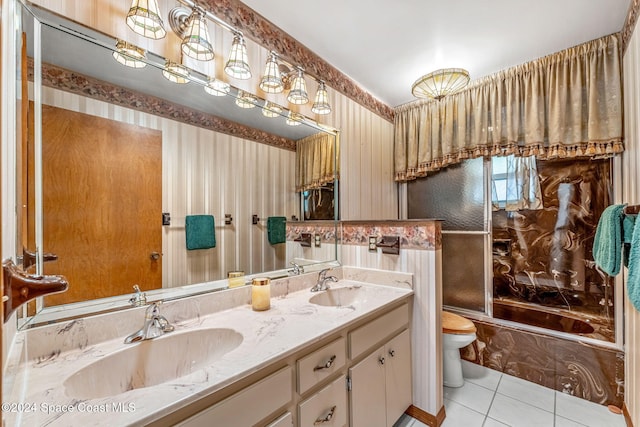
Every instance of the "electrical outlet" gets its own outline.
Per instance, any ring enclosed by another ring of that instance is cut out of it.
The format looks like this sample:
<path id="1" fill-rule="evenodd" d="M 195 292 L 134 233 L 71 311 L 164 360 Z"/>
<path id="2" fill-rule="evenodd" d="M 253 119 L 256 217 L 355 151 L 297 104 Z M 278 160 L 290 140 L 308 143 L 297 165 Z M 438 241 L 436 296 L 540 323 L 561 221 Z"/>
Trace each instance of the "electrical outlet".
<path id="1" fill-rule="evenodd" d="M 321 235 L 319 234 L 315 234 L 314 237 L 315 247 L 320 247 L 321 245 Z"/>
<path id="2" fill-rule="evenodd" d="M 377 237 L 375 236 L 369 236 L 369 251 L 377 251 Z"/>

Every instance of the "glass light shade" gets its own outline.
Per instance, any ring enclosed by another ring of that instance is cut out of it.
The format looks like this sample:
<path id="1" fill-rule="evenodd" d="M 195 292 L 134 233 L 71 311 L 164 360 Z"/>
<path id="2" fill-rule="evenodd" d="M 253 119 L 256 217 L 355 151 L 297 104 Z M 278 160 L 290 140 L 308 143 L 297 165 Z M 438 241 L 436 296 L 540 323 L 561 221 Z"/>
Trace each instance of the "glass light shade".
<path id="1" fill-rule="evenodd" d="M 291 111 L 289 111 L 289 113 L 285 121 L 287 125 L 292 126 L 297 126 L 301 124 L 304 119 L 304 118 L 301 114 Z"/>
<path id="2" fill-rule="evenodd" d="M 328 101 L 328 94 L 326 90 L 325 83 L 321 81 L 317 90 L 315 99 L 311 109 L 314 113 L 318 114 L 323 115 L 329 114 L 331 111 L 331 107 Z"/>
<path id="3" fill-rule="evenodd" d="M 197 60 L 206 61 L 212 60 L 214 57 L 214 53 L 213 48 L 210 42 L 210 38 L 204 14 L 197 9 L 196 8 L 188 19 L 188 25 L 183 39 L 181 45 L 182 52 L 188 56 Z"/>
<path id="4" fill-rule="evenodd" d="M 228 94 L 230 90 L 230 85 L 227 83 L 220 80 L 214 78 L 210 78 L 207 85 L 203 88 L 207 93 L 214 96 L 224 96 Z"/>
<path id="5" fill-rule="evenodd" d="M 188 68 L 184 66 L 168 60 L 162 72 L 163 76 L 170 81 L 174 83 L 180 84 L 184 84 L 189 82 L 189 73 Z"/>
<path id="6" fill-rule="evenodd" d="M 281 74 L 278 67 L 276 55 L 272 53 L 267 61 L 264 74 L 259 85 L 259 86 L 264 92 L 271 93 L 279 93 L 284 90 L 284 86 L 282 81 Z"/>
<path id="7" fill-rule="evenodd" d="M 439 100 L 446 96 L 457 92 L 466 87 L 470 79 L 469 74 L 466 70 L 458 68 L 451 68 L 447 69 L 441 69 L 428 74 L 419 78 L 412 86 L 412 94 L 419 98 L 430 98 Z"/>
<path id="8" fill-rule="evenodd" d="M 135 68 L 144 68 L 147 64 L 143 60 L 146 58 L 144 50 L 128 42 L 119 39 L 116 44 L 116 50 L 112 54 L 115 60 L 119 63 L 128 67 Z"/>
<path id="9" fill-rule="evenodd" d="M 283 111 L 283 108 L 276 104 L 272 103 L 268 101 L 265 101 L 265 103 L 262 109 L 262 113 L 265 117 L 272 118 L 279 116 Z"/>
<path id="10" fill-rule="evenodd" d="M 165 37 L 166 33 L 159 11 L 157 0 L 133 0 L 129 11 L 126 20 L 127 25 L 136 33 L 148 38 L 155 39 L 160 39 Z"/>
<path id="11" fill-rule="evenodd" d="M 258 100 L 255 96 L 250 93 L 240 90 L 238 92 L 238 96 L 235 101 L 236 105 L 241 108 L 247 109 L 256 107 Z"/>
<path id="12" fill-rule="evenodd" d="M 251 72 L 248 64 L 248 60 L 245 42 L 241 35 L 236 34 L 233 41 L 229 58 L 224 69 L 225 73 L 234 78 L 245 80 L 251 78 Z"/>
<path id="13" fill-rule="evenodd" d="M 306 104 L 309 100 L 306 88 L 306 83 L 303 75 L 303 71 L 299 69 L 298 74 L 294 79 L 292 83 L 291 89 L 286 99 L 291 103 L 297 105 Z"/>

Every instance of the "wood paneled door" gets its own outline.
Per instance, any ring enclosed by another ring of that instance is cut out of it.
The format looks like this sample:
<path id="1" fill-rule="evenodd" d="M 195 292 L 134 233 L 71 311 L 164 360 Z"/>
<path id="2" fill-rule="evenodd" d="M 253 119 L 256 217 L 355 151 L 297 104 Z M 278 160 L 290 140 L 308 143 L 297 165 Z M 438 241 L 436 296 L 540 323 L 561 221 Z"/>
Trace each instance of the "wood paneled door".
<path id="1" fill-rule="evenodd" d="M 131 293 L 134 284 L 138 284 L 143 291 L 162 287 L 162 132 L 49 106 L 43 106 L 43 216 L 44 252 L 54 253 L 59 259 L 44 264 L 44 274 L 63 274 L 70 280 L 68 292 L 45 297 L 45 305 L 49 306 Z"/>

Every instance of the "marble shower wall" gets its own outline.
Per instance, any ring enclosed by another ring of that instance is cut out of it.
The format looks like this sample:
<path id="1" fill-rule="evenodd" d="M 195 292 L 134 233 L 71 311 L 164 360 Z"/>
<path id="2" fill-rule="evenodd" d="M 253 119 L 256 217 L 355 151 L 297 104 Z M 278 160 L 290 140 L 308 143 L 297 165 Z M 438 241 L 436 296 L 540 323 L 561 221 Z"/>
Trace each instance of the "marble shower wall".
<path id="1" fill-rule="evenodd" d="M 571 341 L 486 322 L 473 320 L 477 328 L 477 342 L 462 349 L 462 357 L 467 360 L 562 392 L 604 405 L 612 404 L 621 407 L 624 399 L 624 352 L 575 341 Z"/>
<path id="2" fill-rule="evenodd" d="M 613 190 L 611 175 L 611 164 L 609 160 L 574 160 L 570 161 L 538 161 L 538 169 L 543 195 L 544 209 L 513 212 L 497 211 L 493 212 L 493 232 L 494 298 L 538 304 L 548 307 L 568 309 L 573 312 L 602 317 L 600 324 L 608 324 L 609 331 L 604 331 L 599 337 L 613 342 L 613 280 L 596 270 L 593 260 L 592 250 L 596 228 L 602 211 L 610 204 Z"/>

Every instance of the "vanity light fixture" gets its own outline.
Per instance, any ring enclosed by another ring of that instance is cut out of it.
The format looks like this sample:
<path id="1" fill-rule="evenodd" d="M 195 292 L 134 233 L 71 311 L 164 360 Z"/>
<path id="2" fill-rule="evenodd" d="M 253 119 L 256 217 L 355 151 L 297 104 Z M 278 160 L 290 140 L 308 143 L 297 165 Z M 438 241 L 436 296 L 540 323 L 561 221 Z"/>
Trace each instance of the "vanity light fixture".
<path id="1" fill-rule="evenodd" d="M 241 108 L 247 109 L 256 107 L 259 101 L 258 101 L 257 97 L 250 93 L 242 90 L 238 90 L 238 96 L 235 101 L 236 105 Z"/>
<path id="2" fill-rule="evenodd" d="M 248 64 L 248 60 L 246 46 L 244 39 L 241 33 L 237 32 L 236 31 L 232 44 L 230 55 L 224 69 L 225 73 L 232 77 L 243 80 L 249 79 L 251 76 L 251 72 Z"/>
<path id="3" fill-rule="evenodd" d="M 282 114 L 283 110 L 283 108 L 278 105 L 268 101 L 265 101 L 264 105 L 262 108 L 262 113 L 265 117 L 272 118 L 276 117 Z"/>
<path id="4" fill-rule="evenodd" d="M 450 68 L 446 69 L 440 69 L 419 78 L 412 86 L 412 93 L 415 97 L 422 98 L 429 98 L 439 100 L 448 95 L 453 94 L 463 89 L 468 83 L 470 79 L 468 71 L 458 68 Z"/>
<path id="5" fill-rule="evenodd" d="M 264 92 L 271 93 L 279 93 L 284 90 L 284 86 L 279 68 L 277 61 L 277 56 L 275 52 L 271 52 L 267 61 L 265 68 L 265 72 L 260 82 L 259 86 Z"/>
<path id="6" fill-rule="evenodd" d="M 297 126 L 301 124 L 303 122 L 304 118 L 301 114 L 291 111 L 289 111 L 289 113 L 285 121 L 286 124 L 290 126 Z"/>
<path id="7" fill-rule="evenodd" d="M 115 60 L 119 63 L 128 67 L 135 68 L 143 68 L 147 65 L 144 61 L 146 58 L 144 50 L 124 40 L 117 40 L 116 49 L 112 54 Z"/>
<path id="8" fill-rule="evenodd" d="M 290 91 L 287 97 L 288 101 L 293 104 L 299 105 L 308 103 L 309 100 L 306 88 L 306 82 L 305 82 L 302 68 L 298 67 L 298 71 L 297 75 L 293 80 Z"/>
<path id="9" fill-rule="evenodd" d="M 157 0 L 133 0 L 126 18 L 127 25 L 136 33 L 148 38 L 155 39 L 160 39 L 165 37 L 166 33 L 163 22 L 160 16 Z"/>
<path id="10" fill-rule="evenodd" d="M 215 78 L 210 78 L 206 86 L 205 84 L 204 90 L 209 94 L 213 96 L 226 96 L 230 91 L 230 85 L 227 83 L 222 81 Z"/>
<path id="11" fill-rule="evenodd" d="M 328 101 L 328 94 L 325 85 L 324 81 L 320 81 L 317 90 L 315 99 L 311 109 L 311 111 L 317 114 L 324 115 L 331 113 L 331 107 Z"/>
<path id="12" fill-rule="evenodd" d="M 188 68 L 181 64 L 176 63 L 171 61 L 167 61 L 165 67 L 162 71 L 163 76 L 170 81 L 174 83 L 180 84 L 184 84 L 189 82 L 189 76 L 190 76 Z"/>
<path id="13" fill-rule="evenodd" d="M 211 44 L 204 10 L 199 6 L 195 6 L 191 15 L 188 19 L 187 27 L 181 45 L 182 52 L 188 56 L 197 60 L 206 61 L 211 61 L 214 57 L 214 52 Z"/>

